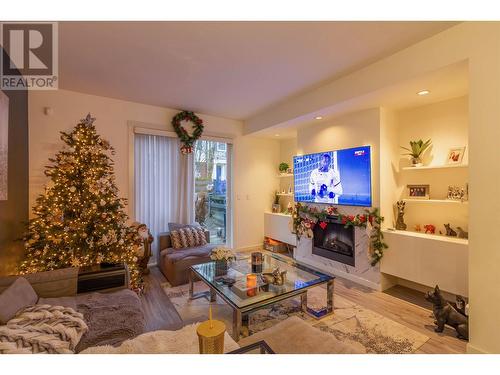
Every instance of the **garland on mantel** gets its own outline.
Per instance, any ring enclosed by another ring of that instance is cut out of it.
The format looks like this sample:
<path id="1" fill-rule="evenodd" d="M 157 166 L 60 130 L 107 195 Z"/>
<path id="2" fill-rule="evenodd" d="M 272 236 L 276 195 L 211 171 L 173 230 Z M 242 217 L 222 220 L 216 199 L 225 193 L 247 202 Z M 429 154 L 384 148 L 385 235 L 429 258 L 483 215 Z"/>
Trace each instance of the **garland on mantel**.
<path id="1" fill-rule="evenodd" d="M 351 227 L 359 227 L 367 229 L 370 237 L 369 256 L 373 267 L 380 261 L 383 256 L 384 250 L 389 247 L 384 241 L 384 237 L 381 229 L 381 225 L 385 218 L 380 216 L 378 208 L 374 208 L 371 210 L 365 210 L 365 214 L 350 215 L 346 215 L 339 212 L 337 207 L 329 206 L 324 209 L 318 209 L 317 207 L 305 205 L 296 202 L 292 216 L 293 224 L 293 228 L 298 240 L 302 237 L 313 238 L 313 229 L 315 225 L 319 225 L 323 230 L 327 227 L 326 218 L 329 216 L 335 216 L 346 228 Z"/>

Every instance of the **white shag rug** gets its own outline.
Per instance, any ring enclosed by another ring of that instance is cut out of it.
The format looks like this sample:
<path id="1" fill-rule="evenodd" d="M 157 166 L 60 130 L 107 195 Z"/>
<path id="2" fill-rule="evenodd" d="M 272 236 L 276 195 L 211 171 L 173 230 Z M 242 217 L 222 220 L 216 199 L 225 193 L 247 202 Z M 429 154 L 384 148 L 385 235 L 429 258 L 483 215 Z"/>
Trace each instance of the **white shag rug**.
<path id="1" fill-rule="evenodd" d="M 196 331 L 198 324 L 192 324 L 186 326 L 179 330 L 175 331 L 158 330 L 142 334 L 133 339 L 127 340 L 117 347 L 109 346 L 111 345 L 91 347 L 81 352 L 80 354 L 199 354 L 199 348 L 198 337 Z M 224 341 L 224 353 L 226 353 L 239 348 L 239 346 L 226 331 Z"/>

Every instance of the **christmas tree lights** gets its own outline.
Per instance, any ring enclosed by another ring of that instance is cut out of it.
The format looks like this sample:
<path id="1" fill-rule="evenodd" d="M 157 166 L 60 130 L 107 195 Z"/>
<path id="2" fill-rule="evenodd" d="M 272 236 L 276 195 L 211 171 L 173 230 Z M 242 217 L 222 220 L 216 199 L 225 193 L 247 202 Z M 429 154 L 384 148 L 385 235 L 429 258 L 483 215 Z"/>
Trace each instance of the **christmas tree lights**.
<path id="1" fill-rule="evenodd" d="M 50 180 L 43 193 L 37 199 L 33 211 L 34 216 L 30 221 L 23 239 L 25 243 L 26 255 L 19 268 L 19 274 L 31 273 L 69 267 L 79 267 L 105 263 L 125 262 L 129 267 L 131 289 L 140 289 L 142 283 L 137 254 L 142 251 L 143 241 L 136 229 L 126 224 L 128 218 L 124 210 L 126 200 L 118 197 L 113 164 L 109 154 L 114 155 L 114 151 L 110 144 L 98 135 L 93 123 L 95 119 L 88 114 L 70 133 L 61 132 L 61 138 L 65 145 L 63 149 L 50 159 L 51 165 L 46 167 L 45 174 Z"/>

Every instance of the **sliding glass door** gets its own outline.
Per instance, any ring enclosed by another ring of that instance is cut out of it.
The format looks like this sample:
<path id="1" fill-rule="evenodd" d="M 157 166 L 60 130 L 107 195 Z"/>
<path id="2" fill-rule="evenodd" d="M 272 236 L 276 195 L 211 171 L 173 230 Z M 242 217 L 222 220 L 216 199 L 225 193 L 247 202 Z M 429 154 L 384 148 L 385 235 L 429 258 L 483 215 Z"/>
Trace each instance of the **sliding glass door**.
<path id="1" fill-rule="evenodd" d="M 230 186 L 229 180 L 230 176 L 230 144 L 207 140 L 196 141 L 194 154 L 195 166 L 195 220 L 210 232 L 210 238 L 212 243 L 223 244 L 228 243 L 230 211 L 228 208 L 228 193 Z"/>
<path id="2" fill-rule="evenodd" d="M 146 224 L 154 237 L 153 250 L 155 257 L 158 252 L 158 234 L 169 230 L 169 223 L 191 224 L 196 221 L 210 232 L 210 243 L 231 245 L 231 218 L 229 206 L 231 145 L 226 143 L 206 140 L 196 141 L 193 155 L 180 155 L 180 143 L 177 137 L 137 133 L 134 136 L 134 192 L 135 220 Z"/>

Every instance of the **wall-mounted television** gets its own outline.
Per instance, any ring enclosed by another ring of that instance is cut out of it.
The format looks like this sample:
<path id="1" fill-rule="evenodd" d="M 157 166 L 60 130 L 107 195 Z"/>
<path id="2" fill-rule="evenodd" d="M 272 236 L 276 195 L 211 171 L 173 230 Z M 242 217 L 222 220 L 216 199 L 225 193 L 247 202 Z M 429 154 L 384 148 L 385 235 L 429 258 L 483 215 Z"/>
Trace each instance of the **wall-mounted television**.
<path id="1" fill-rule="evenodd" d="M 371 190 L 371 153 L 370 145 L 352 148 L 304 155 L 294 157 L 294 196 L 296 202 L 305 202 L 370 207 L 372 203 Z"/>

